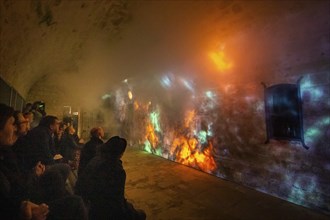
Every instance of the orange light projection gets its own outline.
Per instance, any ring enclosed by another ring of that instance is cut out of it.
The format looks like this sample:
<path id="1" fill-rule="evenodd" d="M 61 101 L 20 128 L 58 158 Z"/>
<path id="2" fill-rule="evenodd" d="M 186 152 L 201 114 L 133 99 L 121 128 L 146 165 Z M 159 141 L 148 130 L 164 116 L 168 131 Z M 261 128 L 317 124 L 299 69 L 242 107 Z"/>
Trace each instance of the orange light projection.
<path id="1" fill-rule="evenodd" d="M 155 132 L 155 130 L 152 124 L 149 122 L 146 127 L 146 140 L 148 140 L 151 145 L 151 147 L 155 150 L 157 146 L 159 141 L 158 142 L 158 138 Z"/>
<path id="2" fill-rule="evenodd" d="M 213 61 L 216 66 L 218 70 L 223 71 L 230 69 L 233 65 L 232 62 L 228 61 L 225 57 L 224 51 L 220 51 L 216 52 L 210 52 L 209 55 L 210 59 Z"/>
<path id="3" fill-rule="evenodd" d="M 211 153 L 213 149 L 213 145 L 211 143 L 206 147 L 204 151 L 202 151 L 198 150 L 198 140 L 195 138 L 190 138 L 182 136 L 175 138 L 171 146 L 170 153 L 176 155 L 176 161 L 182 164 L 194 167 L 198 167 L 200 169 L 205 172 L 211 173 L 213 171 L 217 168 L 215 161 Z"/>
<path id="4" fill-rule="evenodd" d="M 198 135 L 194 134 L 196 131 L 196 112 L 193 110 L 188 110 L 185 115 L 184 122 L 181 128 L 176 127 L 175 131 L 169 128 L 167 134 L 174 134 L 164 136 L 163 138 L 167 137 L 167 141 L 163 140 L 156 131 L 153 124 L 149 120 L 146 124 L 145 135 L 145 139 L 148 146 L 145 147 L 145 150 L 151 153 L 154 153 L 159 156 L 168 157 L 167 152 L 169 153 L 169 157 L 175 161 L 185 165 L 200 169 L 201 170 L 208 173 L 212 173 L 217 167 L 217 166 L 212 154 L 213 148 L 211 141 L 204 142 L 198 139 Z"/>

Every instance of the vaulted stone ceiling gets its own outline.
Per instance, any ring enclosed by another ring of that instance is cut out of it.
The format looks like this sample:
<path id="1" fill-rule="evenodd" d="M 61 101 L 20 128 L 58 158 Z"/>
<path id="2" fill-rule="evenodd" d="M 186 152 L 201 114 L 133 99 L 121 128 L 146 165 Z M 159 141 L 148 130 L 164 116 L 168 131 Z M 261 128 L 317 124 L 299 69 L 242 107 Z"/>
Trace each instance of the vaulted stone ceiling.
<path id="1" fill-rule="evenodd" d="M 181 73 L 193 78 L 201 78 L 229 80 L 267 80 L 267 74 L 277 72 L 286 74 L 294 71 L 307 63 L 319 63 L 324 66 L 329 58 L 329 1 L 244 1 L 232 0 L 210 1 L 172 1 L 78 0 L 1 0 L 1 56 L 0 75 L 24 97 L 30 101 L 37 98 L 51 101 L 56 105 L 72 102 L 68 95 L 84 97 L 91 95 L 91 88 L 101 93 L 126 78 L 142 79 L 167 72 Z M 235 71 L 241 73 L 219 76 L 210 62 L 206 53 L 213 50 L 224 50 L 228 59 L 234 61 Z"/>
<path id="2" fill-rule="evenodd" d="M 84 61 L 85 56 L 90 52 L 89 47 L 93 47 L 95 42 L 99 41 L 103 37 L 109 40 L 117 36 L 123 24 L 130 19 L 126 1 L 71 1 L 51 0 L 47 1 L 37 0 L 29 0 L 16 1 L 1 1 L 1 74 L 5 76 L 6 80 L 19 90 L 23 96 L 26 96 L 33 85 L 39 80 L 43 80 L 49 77 L 68 75 L 78 73 L 80 63 Z"/>

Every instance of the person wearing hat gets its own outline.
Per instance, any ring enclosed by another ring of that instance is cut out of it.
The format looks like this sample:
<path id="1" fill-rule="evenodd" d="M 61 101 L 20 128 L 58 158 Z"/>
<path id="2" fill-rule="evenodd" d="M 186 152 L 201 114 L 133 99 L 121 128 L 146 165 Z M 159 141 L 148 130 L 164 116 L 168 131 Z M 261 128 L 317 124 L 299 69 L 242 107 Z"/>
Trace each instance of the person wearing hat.
<path id="1" fill-rule="evenodd" d="M 107 142 L 100 146 L 96 156 L 89 162 L 83 172 L 78 177 L 76 184 L 75 193 L 82 196 L 86 203 L 89 204 L 89 219 L 134 220 L 132 219 L 141 220 L 147 219 L 144 210 L 136 210 L 131 203 L 127 202 L 125 196 L 125 189 L 126 173 L 123 167 L 121 159 L 125 151 L 127 145 L 127 141 L 119 136 L 115 136 L 110 138 Z"/>

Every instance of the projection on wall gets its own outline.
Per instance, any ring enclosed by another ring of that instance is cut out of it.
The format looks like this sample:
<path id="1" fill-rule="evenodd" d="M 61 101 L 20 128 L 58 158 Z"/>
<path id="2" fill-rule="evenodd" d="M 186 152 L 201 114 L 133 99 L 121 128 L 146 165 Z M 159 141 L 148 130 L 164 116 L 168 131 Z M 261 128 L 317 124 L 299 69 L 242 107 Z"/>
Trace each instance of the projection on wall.
<path id="1" fill-rule="evenodd" d="M 215 87 L 202 86 L 190 79 L 183 76 L 171 74 L 166 74 L 158 78 L 148 79 L 143 85 L 139 79 L 139 86 L 132 81 L 125 82 L 113 94 L 108 100 L 114 111 L 118 127 L 117 133 L 128 139 L 130 145 L 145 151 L 230 181 L 236 182 L 297 204 L 329 210 L 330 190 L 328 179 L 329 154 L 324 146 L 328 146 L 329 140 L 329 126 L 330 122 L 328 112 L 330 104 L 327 98 L 328 84 L 323 86 L 318 83 L 329 81 L 319 79 L 314 75 L 305 76 L 295 84 L 274 84 L 264 88 L 255 82 L 240 84 L 220 83 Z M 319 74 L 317 77 L 329 79 L 330 75 Z M 306 146 L 305 141 L 311 150 L 305 150 Z M 265 144 L 265 140 L 270 143 Z"/>
<path id="2" fill-rule="evenodd" d="M 271 139 L 301 141 L 304 148 L 308 149 L 304 142 L 303 120 L 302 117 L 302 105 L 300 89 L 300 80 L 298 80 L 297 84 L 279 84 L 268 87 L 263 83 L 262 84 L 265 90 L 265 107 L 266 121 L 267 137 L 266 144 Z"/>

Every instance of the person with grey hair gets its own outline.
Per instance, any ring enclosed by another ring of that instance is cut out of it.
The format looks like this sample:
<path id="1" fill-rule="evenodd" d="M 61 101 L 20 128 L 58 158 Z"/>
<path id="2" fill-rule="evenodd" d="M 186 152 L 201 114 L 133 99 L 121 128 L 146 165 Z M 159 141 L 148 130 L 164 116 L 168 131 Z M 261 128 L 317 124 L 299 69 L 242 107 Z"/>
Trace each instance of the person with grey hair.
<path id="1" fill-rule="evenodd" d="M 85 169 L 78 178 L 76 185 L 76 189 L 75 193 L 82 196 L 86 203 L 89 204 L 89 219 L 105 220 L 142 220 L 146 219 L 146 213 L 142 210 L 136 210 L 131 203 L 128 202 L 125 197 L 125 189 L 126 173 L 123 167 L 121 159 L 125 151 L 127 144 L 126 139 L 115 136 L 111 138 L 104 144 L 99 147 L 99 151 L 95 157 L 89 162 Z"/>

